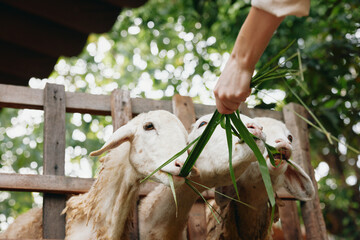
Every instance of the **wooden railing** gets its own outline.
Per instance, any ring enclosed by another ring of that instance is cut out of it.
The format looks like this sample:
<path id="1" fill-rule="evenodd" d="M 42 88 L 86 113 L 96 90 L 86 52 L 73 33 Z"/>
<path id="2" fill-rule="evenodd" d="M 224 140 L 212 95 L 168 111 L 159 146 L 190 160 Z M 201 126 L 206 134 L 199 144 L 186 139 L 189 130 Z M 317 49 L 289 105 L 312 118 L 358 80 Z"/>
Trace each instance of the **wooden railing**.
<path id="1" fill-rule="evenodd" d="M 43 161 L 44 175 L 0 174 L 0 190 L 14 191 L 43 192 L 44 196 L 43 213 L 44 239 L 62 239 L 65 235 L 65 218 L 59 214 L 64 208 L 67 194 L 73 194 L 84 193 L 88 191 L 94 180 L 64 176 L 65 132 L 65 113 L 87 113 L 95 115 L 112 115 L 114 130 L 125 124 L 134 116 L 142 112 L 160 109 L 175 113 L 189 131 L 192 123 L 200 116 L 214 112 L 216 106 L 211 106 L 199 104 L 193 104 L 191 98 L 177 95 L 170 101 L 130 98 L 129 92 L 118 89 L 113 91 L 112 96 L 65 92 L 64 87 L 60 85 L 47 84 L 44 90 L 0 84 L 0 107 L 37 109 L 44 110 L 44 157 Z M 305 108 L 292 103 L 285 106 L 282 112 L 257 109 L 249 109 L 243 104 L 240 108 L 241 112 L 251 117 L 262 116 L 272 117 L 285 122 L 287 126 L 294 136 L 295 140 L 293 144 L 294 149 L 293 160 L 300 164 L 311 177 L 316 186 L 313 169 L 310 163 L 308 132 L 306 123 L 296 116 L 294 112 L 306 116 Z M 312 201 L 301 203 L 303 220 L 305 224 L 307 237 L 311 239 L 327 239 L 326 230 L 320 208 L 318 195 L 316 190 L 316 198 Z M 298 239 L 300 231 L 300 224 L 296 204 L 293 197 L 283 190 L 279 190 L 278 195 L 287 200 L 285 206 L 280 208 L 280 216 L 286 239 Z M 205 239 L 206 230 L 205 205 L 201 202 L 196 202 L 190 214 L 188 226 L 188 235 L 190 239 Z M 140 190 L 140 197 L 146 196 L 154 187 L 156 183 L 145 183 Z M 138 228 L 131 235 L 131 239 L 138 239 Z M 213 192 L 206 192 L 205 198 L 214 198 Z"/>

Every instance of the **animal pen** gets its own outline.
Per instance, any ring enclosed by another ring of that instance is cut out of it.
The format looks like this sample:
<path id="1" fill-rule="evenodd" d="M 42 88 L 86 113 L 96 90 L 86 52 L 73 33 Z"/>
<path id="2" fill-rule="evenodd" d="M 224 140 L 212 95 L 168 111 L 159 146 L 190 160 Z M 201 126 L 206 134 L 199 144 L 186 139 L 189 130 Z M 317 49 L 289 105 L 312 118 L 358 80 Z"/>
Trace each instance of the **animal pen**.
<path id="1" fill-rule="evenodd" d="M 131 98 L 128 91 L 117 89 L 113 91 L 111 95 L 95 95 L 84 93 L 65 92 L 63 85 L 47 84 L 44 90 L 0 84 L 0 107 L 5 107 L 23 109 L 37 109 L 44 110 L 44 138 L 43 161 L 43 175 L 8 174 L 0 172 L 0 190 L 11 191 L 43 192 L 43 239 L 63 239 L 65 235 L 65 216 L 60 215 L 65 206 L 68 195 L 88 192 L 94 180 L 82 178 L 68 177 L 64 176 L 65 162 L 65 113 L 77 113 L 97 115 L 111 115 L 114 130 L 125 124 L 134 116 L 142 112 L 162 109 L 174 113 L 181 121 L 189 132 L 192 123 L 200 116 L 214 112 L 216 106 L 211 106 L 193 103 L 190 97 L 175 95 L 171 101 Z M 293 148 L 293 160 L 300 165 L 311 178 L 314 184 L 316 191 L 314 199 L 300 204 L 302 217 L 305 227 L 307 239 L 327 239 L 326 227 L 322 216 L 313 167 L 311 166 L 309 149 L 308 128 L 307 124 L 297 116 L 294 112 L 307 116 L 306 110 L 298 104 L 292 103 L 285 105 L 282 112 L 247 108 L 246 105 L 241 105 L 240 110 L 243 114 L 253 117 L 261 116 L 273 118 L 284 121 L 287 127 L 292 133 L 294 137 Z M 279 207 L 280 217 L 285 239 L 302 239 L 296 199 L 280 189 L 277 194 L 285 203 L 284 207 Z M 205 210 L 206 206 L 200 198 L 193 206 L 188 221 L 187 233 L 190 240 L 200 240 L 206 238 L 206 223 Z M 140 198 L 145 197 L 157 184 L 148 182 L 141 185 Z M 131 234 L 131 239 L 139 239 L 137 211 L 134 215 L 134 229 Z M 207 191 L 204 195 L 208 200 L 215 197 L 214 192 Z"/>

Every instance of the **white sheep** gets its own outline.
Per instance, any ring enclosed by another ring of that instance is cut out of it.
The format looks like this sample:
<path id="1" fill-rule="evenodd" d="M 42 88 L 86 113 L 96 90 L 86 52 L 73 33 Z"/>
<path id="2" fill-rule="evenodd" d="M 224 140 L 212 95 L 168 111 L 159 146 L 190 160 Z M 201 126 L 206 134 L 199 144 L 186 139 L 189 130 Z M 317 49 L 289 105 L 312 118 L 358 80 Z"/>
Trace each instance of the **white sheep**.
<path id="1" fill-rule="evenodd" d="M 0 234 L 0 239 L 42 239 L 43 234 L 42 217 L 42 208 L 33 208 L 25 213 L 18 216 L 12 224 L 8 227 L 6 231 Z"/>
<path id="2" fill-rule="evenodd" d="M 271 211 L 268 201 L 269 201 L 257 162 L 250 165 L 237 182 L 241 200 L 256 208 L 256 211 L 243 205 L 231 202 L 221 197 L 216 199 L 218 204 L 213 203 L 213 205 L 221 214 L 224 220 L 219 226 L 209 212 L 207 212 L 208 226 L 208 232 L 207 239 L 227 239 L 231 240 L 242 239 L 271 239 L 268 230 L 271 223 Z M 312 199 L 315 192 L 312 181 L 299 165 L 289 159 L 293 150 L 291 145 L 293 138 L 285 124 L 275 119 L 262 117 L 253 119 L 263 126 L 263 130 L 266 135 L 266 143 L 275 147 L 282 154 L 274 156 L 277 167 L 271 165 L 267 151 L 266 150 L 265 155 L 274 191 L 282 187 L 298 199 L 305 201 Z M 290 161 L 296 169 L 284 161 L 285 159 Z M 233 190 L 225 192 L 234 196 Z"/>
<path id="3" fill-rule="evenodd" d="M 182 239 L 186 239 L 186 225 L 189 213 L 193 204 L 199 196 L 185 184 L 176 189 L 178 205 L 178 216 L 176 216 L 176 209 L 171 190 L 167 187 L 163 185 L 159 186 L 141 201 L 139 210 L 140 230 L 140 240 L 168 239 L 177 240 Z M 190 179 L 201 184 L 211 187 L 231 184 L 229 168 L 228 150 L 225 130 L 218 126 L 195 164 L 195 167 L 198 174 L 191 173 Z M 243 142 L 233 136 L 233 167 L 236 176 L 240 176 L 245 169 L 256 159 L 251 149 Z M 212 115 L 207 115 L 202 117 L 193 125 L 193 129 L 189 136 L 189 142 L 198 137 L 204 130 Z M 247 117 L 242 115 L 241 118 L 251 132 L 256 136 L 264 140 L 264 136 L 261 131 L 261 128 L 254 121 Z M 264 151 L 264 143 L 260 140 L 256 140 L 261 151 Z M 203 191 L 203 188 L 194 185 L 199 191 Z"/>
<path id="4" fill-rule="evenodd" d="M 110 138 L 100 150 L 91 153 L 92 156 L 97 156 L 109 150 L 107 155 L 100 160 L 102 165 L 98 177 L 88 192 L 84 194 L 71 197 L 67 202 L 63 213 L 66 213 L 66 240 L 95 239 L 99 240 L 128 239 L 128 228 L 138 195 L 139 180 L 146 176 L 175 154 L 186 146 L 187 138 L 187 133 L 181 122 L 172 114 L 162 110 L 158 110 L 138 115 L 128 123 L 114 132 Z M 169 181 L 167 172 L 177 176 L 186 157 L 185 154 L 153 175 L 151 179 L 168 185 Z M 174 177 L 174 181 L 176 185 L 184 184 L 184 178 Z M 31 236 L 16 236 L 26 238 L 31 238 Z M 8 236 L 5 231 L 4 238 Z"/>

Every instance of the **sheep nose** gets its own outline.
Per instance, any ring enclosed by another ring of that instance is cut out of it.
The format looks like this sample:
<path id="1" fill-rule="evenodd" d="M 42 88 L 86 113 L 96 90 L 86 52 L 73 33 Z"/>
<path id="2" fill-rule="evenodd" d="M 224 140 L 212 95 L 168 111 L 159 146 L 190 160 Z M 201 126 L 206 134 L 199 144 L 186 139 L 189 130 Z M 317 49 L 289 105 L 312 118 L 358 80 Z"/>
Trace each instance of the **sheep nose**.
<path id="1" fill-rule="evenodd" d="M 265 140 L 265 135 L 262 131 L 263 127 L 257 124 L 252 122 L 253 123 L 247 123 L 246 126 L 248 128 L 249 132 L 253 134 L 255 136 L 263 140 Z"/>
<path id="2" fill-rule="evenodd" d="M 176 160 L 175 161 L 175 167 L 177 167 L 181 169 L 183 167 L 184 163 L 182 161 Z"/>
<path id="3" fill-rule="evenodd" d="M 175 176 L 179 175 L 182 168 L 184 164 L 184 161 L 181 161 L 181 159 L 176 159 L 175 161 L 162 168 L 163 171 L 166 172 L 167 172 Z"/>
<path id="4" fill-rule="evenodd" d="M 291 156 L 292 152 L 292 148 L 290 144 L 285 140 L 281 138 L 275 140 L 276 145 L 275 147 L 279 152 L 283 154 L 286 159 L 289 159 Z"/>

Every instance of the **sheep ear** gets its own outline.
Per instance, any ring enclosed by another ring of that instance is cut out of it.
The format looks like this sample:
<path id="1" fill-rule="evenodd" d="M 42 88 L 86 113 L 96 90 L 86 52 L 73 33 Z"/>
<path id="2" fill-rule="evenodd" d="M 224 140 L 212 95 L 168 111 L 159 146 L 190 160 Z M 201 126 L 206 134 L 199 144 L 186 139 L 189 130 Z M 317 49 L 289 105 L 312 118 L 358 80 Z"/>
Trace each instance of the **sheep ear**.
<path id="1" fill-rule="evenodd" d="M 315 192 L 313 184 L 311 179 L 310 178 L 300 166 L 293 161 L 289 160 L 293 166 L 289 164 L 285 173 L 285 186 L 284 186 L 287 191 L 295 197 L 300 200 L 305 201 L 311 200 L 314 196 Z"/>
<path id="2" fill-rule="evenodd" d="M 132 141 L 132 140 L 134 136 L 135 128 L 129 124 L 128 124 L 121 127 L 113 133 L 109 139 L 103 146 L 101 149 L 94 151 L 90 153 L 90 156 L 98 156 L 107 151 L 117 147 L 126 141 Z"/>

